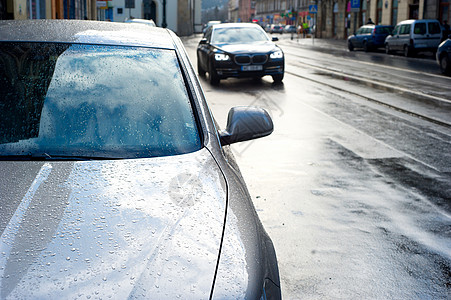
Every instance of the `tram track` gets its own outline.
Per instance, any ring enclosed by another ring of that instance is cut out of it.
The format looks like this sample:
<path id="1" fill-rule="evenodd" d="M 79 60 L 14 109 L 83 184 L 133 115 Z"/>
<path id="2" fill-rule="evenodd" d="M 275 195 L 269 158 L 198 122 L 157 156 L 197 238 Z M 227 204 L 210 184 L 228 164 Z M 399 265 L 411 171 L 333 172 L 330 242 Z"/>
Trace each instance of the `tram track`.
<path id="1" fill-rule="evenodd" d="M 354 92 L 347 89 L 341 88 L 336 86 L 332 84 L 328 84 L 327 82 L 313 79 L 308 76 L 304 76 L 297 73 L 288 71 L 286 70 L 285 72 L 290 75 L 310 81 L 321 85 L 325 85 L 336 90 L 347 93 L 352 95 L 357 96 L 366 100 L 395 110 L 418 118 L 447 128 L 451 128 L 451 122 L 442 121 L 436 118 L 431 117 L 403 108 L 399 106 L 375 99 L 371 97 L 365 96 L 360 93 Z"/>
<path id="2" fill-rule="evenodd" d="M 363 99 L 418 118 L 447 128 L 451 128 L 451 99 L 440 96 L 428 94 L 420 91 L 386 82 L 372 78 L 351 74 L 345 71 L 339 70 L 340 65 L 333 69 L 326 66 L 331 62 L 326 60 L 307 58 L 304 56 L 291 53 L 288 53 L 288 64 L 286 61 L 286 73 L 321 85 L 325 85 L 333 89 L 363 98 Z M 366 95 L 360 91 L 355 89 L 355 84 L 390 93 L 406 99 L 406 104 L 402 101 L 392 102 L 370 95 Z M 378 68 L 387 68 L 389 71 L 395 69 L 399 72 L 416 73 L 418 76 L 418 72 L 387 66 L 378 66 Z M 434 77 L 440 75 L 424 73 L 424 76 L 429 76 Z M 357 61 L 348 59 L 350 65 Z M 337 84 L 338 79 L 342 84 Z M 317 66 L 324 63 L 325 66 Z M 348 85 L 353 83 L 353 87 Z M 396 74 L 395 77 L 400 75 Z"/>

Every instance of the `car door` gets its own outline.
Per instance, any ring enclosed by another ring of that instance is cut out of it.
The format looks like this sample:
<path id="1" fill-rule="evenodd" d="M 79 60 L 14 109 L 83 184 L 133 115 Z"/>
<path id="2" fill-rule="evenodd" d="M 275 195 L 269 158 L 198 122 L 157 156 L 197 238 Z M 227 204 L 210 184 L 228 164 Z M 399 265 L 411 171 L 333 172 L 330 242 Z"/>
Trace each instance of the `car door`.
<path id="1" fill-rule="evenodd" d="M 205 42 L 199 44 L 197 51 L 199 63 L 202 67 L 204 70 L 208 70 L 208 55 L 210 50 L 210 46 L 212 33 L 212 27 L 210 26 L 205 33 L 204 38 Z"/>
<path id="2" fill-rule="evenodd" d="M 411 24 L 402 24 L 399 30 L 398 38 L 396 44 L 396 50 L 404 50 L 404 45 L 409 45 L 410 43 L 410 34 Z"/>
<path id="3" fill-rule="evenodd" d="M 392 32 L 393 28 L 394 27 L 388 26 L 380 26 L 375 28 L 375 32 L 373 36 L 373 44 L 375 47 L 379 47 L 384 45 L 384 42 L 387 36 Z"/>
<path id="4" fill-rule="evenodd" d="M 442 31 L 439 22 L 435 21 L 431 21 L 427 23 L 428 35 L 429 35 L 428 44 L 428 48 L 437 48 L 439 45 L 441 41 L 442 37 Z"/>
<path id="5" fill-rule="evenodd" d="M 360 48 L 362 43 L 361 42 L 362 36 L 363 36 L 362 34 L 364 30 L 364 28 L 359 28 L 356 33 L 353 42 L 354 47 L 359 48 Z"/>
<path id="6" fill-rule="evenodd" d="M 387 37 L 386 42 L 389 46 L 390 50 L 396 50 L 397 45 L 396 45 L 399 38 L 399 30 L 401 26 L 402 25 L 397 25 L 393 30 L 391 35 Z"/>
<path id="7" fill-rule="evenodd" d="M 362 41 L 362 48 L 364 44 L 365 43 L 370 43 L 367 45 L 371 45 L 372 33 L 374 27 L 369 27 L 365 28 L 364 36 L 363 37 L 361 43 Z"/>
<path id="8" fill-rule="evenodd" d="M 421 22 L 419 21 L 414 23 L 414 25 L 412 35 L 412 39 L 414 44 L 414 48 L 418 49 L 422 49 L 427 48 L 427 41 L 429 37 L 427 31 L 427 26 L 426 22 Z"/>

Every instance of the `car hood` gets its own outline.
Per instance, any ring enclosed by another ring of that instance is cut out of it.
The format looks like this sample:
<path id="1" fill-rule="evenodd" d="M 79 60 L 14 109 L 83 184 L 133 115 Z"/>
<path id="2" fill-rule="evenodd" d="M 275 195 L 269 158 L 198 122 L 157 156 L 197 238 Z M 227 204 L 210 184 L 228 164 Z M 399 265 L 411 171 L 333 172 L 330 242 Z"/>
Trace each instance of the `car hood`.
<path id="1" fill-rule="evenodd" d="M 194 153 L 169 157 L 108 161 L 62 161 L 48 162 L 26 161 L 0 161 L 0 223 L 1 229 L 0 252 L 0 298 L 37 298 L 41 299 L 108 298 L 124 299 L 129 298 L 208 298 L 213 280 L 222 232 L 226 202 L 226 186 L 223 174 L 206 148 Z"/>
<path id="2" fill-rule="evenodd" d="M 217 44 L 215 45 L 218 49 L 228 53 L 234 54 L 251 53 L 251 54 L 256 53 L 267 53 L 272 51 L 279 50 L 279 48 L 272 42 L 264 42 L 266 43 L 244 44 Z"/>

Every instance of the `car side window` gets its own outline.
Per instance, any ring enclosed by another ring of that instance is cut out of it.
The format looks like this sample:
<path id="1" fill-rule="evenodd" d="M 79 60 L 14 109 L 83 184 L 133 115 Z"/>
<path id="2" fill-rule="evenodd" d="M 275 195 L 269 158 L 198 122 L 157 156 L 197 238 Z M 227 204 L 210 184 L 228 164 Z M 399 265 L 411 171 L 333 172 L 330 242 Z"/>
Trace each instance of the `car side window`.
<path id="1" fill-rule="evenodd" d="M 392 34 L 394 35 L 398 34 L 400 26 L 397 26 L 393 29 Z"/>
<path id="2" fill-rule="evenodd" d="M 402 25 L 399 30 L 399 34 L 401 35 L 402 34 L 406 34 L 407 30 L 406 32 L 406 25 Z"/>
<path id="3" fill-rule="evenodd" d="M 212 29 L 210 26 L 207 30 L 206 35 L 205 33 L 205 37 L 209 43 L 210 42 L 211 42 Z"/>
<path id="4" fill-rule="evenodd" d="M 403 25 L 401 26 L 399 34 L 409 34 L 410 32 L 411 25 L 409 24 L 405 25 Z"/>
<path id="5" fill-rule="evenodd" d="M 379 34 L 389 34 L 391 32 L 391 28 L 389 27 L 380 27 L 376 29 L 376 33 Z"/>
<path id="6" fill-rule="evenodd" d="M 439 34 L 441 33 L 441 29 L 439 24 L 436 22 L 431 22 L 429 23 L 428 24 L 428 28 L 429 34 Z"/>
<path id="7" fill-rule="evenodd" d="M 426 34 L 426 23 L 416 23 L 414 27 L 414 34 L 422 34 L 422 35 Z"/>

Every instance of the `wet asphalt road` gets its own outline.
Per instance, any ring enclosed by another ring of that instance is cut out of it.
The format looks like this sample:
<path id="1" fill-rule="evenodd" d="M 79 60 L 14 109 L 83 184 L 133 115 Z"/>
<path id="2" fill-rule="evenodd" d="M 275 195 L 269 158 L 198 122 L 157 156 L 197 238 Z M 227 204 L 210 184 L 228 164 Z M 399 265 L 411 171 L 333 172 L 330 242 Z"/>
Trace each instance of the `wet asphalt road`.
<path id="1" fill-rule="evenodd" d="M 266 138 L 234 145 L 233 149 L 260 217 L 275 245 L 279 261 L 283 298 L 288 299 L 448 299 L 451 292 L 451 141 L 451 115 L 447 101 L 451 97 L 447 89 L 451 82 L 433 69 L 435 63 L 431 57 L 422 57 L 409 60 L 395 55 L 390 58 L 381 57 L 383 53 L 369 54 L 361 52 L 343 54 L 338 41 L 333 42 L 336 48 L 328 54 L 317 39 L 315 47 L 283 39 L 280 43 L 286 54 L 287 70 L 283 85 L 273 85 L 271 78 L 265 78 L 261 81 L 227 79 L 217 87 L 210 86 L 206 77 L 200 79 L 213 113 L 221 126 L 225 127 L 227 113 L 230 107 L 241 105 L 255 105 L 265 107 L 272 115 L 275 126 L 274 134 Z M 367 85 L 325 74 L 332 67 L 341 66 L 332 71 L 347 74 L 363 72 L 358 63 L 348 60 L 357 56 L 360 60 L 371 62 L 365 68 L 373 78 L 414 90 L 414 94 Z M 200 36 L 183 39 L 194 66 L 196 62 L 195 48 Z M 408 85 L 416 86 L 423 79 L 427 88 L 416 90 Z M 384 61 L 393 69 L 379 68 L 378 60 Z M 432 119 L 439 119 L 442 123 L 433 123 Z M 402 108 L 394 109 L 391 104 Z M 425 118 L 418 116 L 424 112 Z"/>

